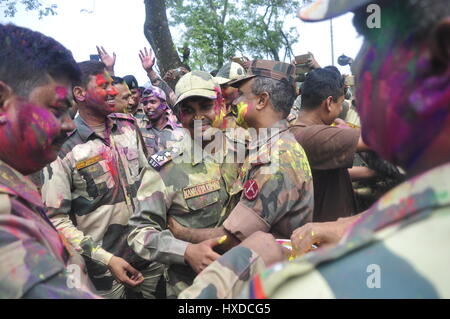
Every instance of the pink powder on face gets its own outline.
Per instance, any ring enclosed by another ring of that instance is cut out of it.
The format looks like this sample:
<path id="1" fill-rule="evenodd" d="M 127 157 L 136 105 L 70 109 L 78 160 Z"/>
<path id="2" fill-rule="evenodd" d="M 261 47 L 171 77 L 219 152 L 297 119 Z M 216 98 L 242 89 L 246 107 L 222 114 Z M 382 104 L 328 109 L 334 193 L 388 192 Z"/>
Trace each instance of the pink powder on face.
<path id="1" fill-rule="evenodd" d="M 61 86 L 57 86 L 55 89 L 56 95 L 58 100 L 64 100 L 68 98 L 68 91 L 66 87 Z"/>

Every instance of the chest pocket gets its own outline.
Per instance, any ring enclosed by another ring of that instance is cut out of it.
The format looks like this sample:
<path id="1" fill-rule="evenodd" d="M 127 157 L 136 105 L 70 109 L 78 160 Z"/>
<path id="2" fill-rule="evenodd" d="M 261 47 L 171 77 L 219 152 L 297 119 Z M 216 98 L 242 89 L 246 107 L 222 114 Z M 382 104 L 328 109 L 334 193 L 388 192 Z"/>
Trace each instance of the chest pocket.
<path id="1" fill-rule="evenodd" d="M 219 196 L 219 190 L 221 189 L 220 180 L 213 180 L 205 183 L 187 187 L 183 189 L 183 195 L 190 210 L 197 211 L 205 208 L 218 202 L 220 197 Z"/>
<path id="2" fill-rule="evenodd" d="M 214 192 L 207 194 L 202 195 L 187 199 L 186 200 L 187 205 L 191 211 L 197 211 L 205 208 L 218 202 L 219 200 L 219 193 L 218 191 L 214 191 Z"/>
<path id="3" fill-rule="evenodd" d="M 112 185 L 112 178 L 111 174 L 107 168 L 106 169 L 103 167 L 107 167 L 106 162 L 100 155 L 99 156 L 77 163 L 77 168 L 78 172 L 83 179 L 86 183 L 86 191 L 91 198 L 95 198 L 104 194 L 109 191 L 108 185 Z"/>
<path id="4" fill-rule="evenodd" d="M 126 155 L 128 162 L 128 166 L 132 177 L 137 178 L 139 173 L 139 165 L 138 152 L 136 149 L 128 148 L 127 151 Z"/>

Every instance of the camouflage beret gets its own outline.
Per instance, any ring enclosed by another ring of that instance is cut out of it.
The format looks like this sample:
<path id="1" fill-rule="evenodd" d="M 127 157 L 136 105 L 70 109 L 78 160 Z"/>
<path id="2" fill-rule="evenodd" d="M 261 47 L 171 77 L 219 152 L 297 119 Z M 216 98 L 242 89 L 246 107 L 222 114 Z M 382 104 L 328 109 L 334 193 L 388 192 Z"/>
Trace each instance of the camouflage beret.
<path id="1" fill-rule="evenodd" d="M 178 104 L 184 100 L 190 97 L 196 96 L 203 97 L 210 99 L 217 99 L 217 92 L 220 92 L 220 86 L 209 73 L 202 71 L 193 71 L 188 73 L 181 78 L 176 85 L 175 92 L 177 99 L 175 104 Z"/>
<path id="2" fill-rule="evenodd" d="M 164 91 L 158 87 L 150 86 L 144 90 L 142 94 L 141 99 L 144 99 L 149 97 L 154 96 L 159 99 L 163 101 L 165 101 L 167 100 L 166 95 Z"/>
<path id="3" fill-rule="evenodd" d="M 267 60 L 253 60 L 251 64 L 247 71 L 247 76 L 237 80 L 231 82 L 230 85 L 234 87 L 239 87 L 243 81 L 250 79 L 257 76 L 270 78 L 288 83 L 290 85 L 296 88 L 295 73 L 295 65 L 277 61 Z"/>
<path id="4" fill-rule="evenodd" d="M 320 21 L 336 17 L 346 13 L 354 10 L 366 4 L 375 2 L 377 1 L 371 0 L 318 0 L 310 4 L 301 7 L 298 13 L 299 18 L 305 21 Z"/>
<path id="5" fill-rule="evenodd" d="M 221 85 L 225 84 L 233 80 L 236 80 L 242 78 L 246 76 L 246 72 L 243 67 L 239 64 L 235 62 L 229 62 L 224 65 L 218 72 L 215 78 L 217 82 Z"/>

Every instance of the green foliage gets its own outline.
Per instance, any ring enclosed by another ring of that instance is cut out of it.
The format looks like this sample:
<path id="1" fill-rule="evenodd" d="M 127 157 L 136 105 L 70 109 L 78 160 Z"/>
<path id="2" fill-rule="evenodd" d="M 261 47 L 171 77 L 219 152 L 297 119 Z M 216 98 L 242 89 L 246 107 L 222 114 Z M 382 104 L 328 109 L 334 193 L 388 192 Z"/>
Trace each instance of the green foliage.
<path id="1" fill-rule="evenodd" d="M 283 0 L 165 0 L 170 14 L 169 24 L 173 27 L 183 27 L 183 36 L 181 45 L 187 45 L 191 48 L 190 66 L 197 69 L 210 70 L 219 68 L 230 58 L 236 55 L 246 55 L 252 58 L 265 58 L 279 60 L 289 60 L 293 58 L 291 46 L 298 41 L 298 35 L 295 27 L 286 30 L 284 23 L 287 16 L 293 16 L 299 7 L 301 1 Z"/>
<path id="2" fill-rule="evenodd" d="M 19 5 L 23 5 L 26 11 L 37 11 L 39 15 L 39 19 L 41 19 L 45 16 L 52 15 L 56 15 L 57 4 L 49 4 L 51 5 L 44 4 L 39 0 L 0 0 L 0 8 L 4 8 L 4 17 L 14 17 L 18 10 L 17 7 Z"/>

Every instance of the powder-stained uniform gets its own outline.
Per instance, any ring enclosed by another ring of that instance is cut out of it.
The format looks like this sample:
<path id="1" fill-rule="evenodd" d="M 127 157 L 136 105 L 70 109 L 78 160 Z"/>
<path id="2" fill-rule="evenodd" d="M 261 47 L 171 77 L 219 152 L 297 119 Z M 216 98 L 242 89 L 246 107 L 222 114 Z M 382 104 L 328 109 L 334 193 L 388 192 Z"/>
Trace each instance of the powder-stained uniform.
<path id="1" fill-rule="evenodd" d="M 85 123 L 81 116 L 75 119 L 76 128 L 62 147 L 57 159 L 43 170 L 42 196 L 49 210 L 49 216 L 56 228 L 61 231 L 73 246 L 85 257 L 90 277 L 101 295 L 111 297 L 123 297 L 123 285 L 114 280 L 107 266 L 113 255 L 123 258 L 145 275 L 148 264 L 133 253 L 125 241 L 129 231 L 128 221 L 134 211 L 136 194 L 140 183 L 140 171 L 148 165 L 141 136 L 133 118 L 125 114 L 111 114 L 107 120 L 107 131 L 111 132 L 105 136 L 98 135 Z M 149 286 L 142 285 L 142 293 L 151 298 L 151 279 L 148 279 Z M 153 273 L 162 273 L 162 267 L 153 269 Z"/>
<path id="2" fill-rule="evenodd" d="M 448 248 L 450 223 L 450 163 L 433 169 L 398 186 L 384 196 L 367 211 L 337 246 L 323 249 L 310 253 L 289 263 L 278 264 L 266 270 L 263 262 L 256 253 L 246 247 L 235 247 L 213 263 L 200 274 L 192 286 L 183 292 L 180 297 L 187 298 L 338 298 L 450 298 L 450 274 L 447 267 L 450 263 L 450 252 Z"/>
<path id="3" fill-rule="evenodd" d="M 241 164 L 236 164 L 235 151 L 238 147 L 245 150 L 245 146 L 226 137 L 225 141 L 224 152 L 219 155 L 212 157 L 207 156 L 201 157 L 194 156 L 192 139 L 188 138 L 171 149 L 159 152 L 150 157 L 151 168 L 146 168 L 138 194 L 138 205 L 135 215 L 131 218 L 130 222 L 135 228 L 129 236 L 128 241 L 138 255 L 147 260 L 160 262 L 170 266 L 165 277 L 168 281 L 167 290 L 168 297 L 175 297 L 183 290 L 190 285 L 196 274 L 184 261 L 184 255 L 188 242 L 176 239 L 167 228 L 167 220 L 170 215 L 183 226 L 191 228 L 209 228 L 220 226 L 229 213 L 229 207 L 233 207 L 232 196 L 241 191 L 240 185 L 235 183 Z M 231 156 L 229 160 L 222 161 L 223 156 Z M 202 150 L 200 146 L 200 155 Z"/>
<path id="4" fill-rule="evenodd" d="M 0 295 L 0 299 L 23 298 L 95 298 L 96 296 L 91 289 L 82 257 L 71 248 L 58 233 L 46 215 L 46 209 L 34 184 L 27 178 L 5 163 L 0 160 Z M 74 274 L 73 278 L 68 276 Z"/>
<path id="5" fill-rule="evenodd" d="M 185 137 L 185 133 L 180 124 L 169 119 L 164 127 L 160 130 L 152 126 L 151 122 L 146 115 L 142 118 L 136 121 L 139 127 L 144 140 L 145 145 L 147 149 L 148 156 L 151 156 L 160 151 L 170 148 Z"/>
<path id="6" fill-rule="evenodd" d="M 243 192 L 238 195 L 241 199 L 224 223 L 223 227 L 242 241 L 256 231 L 271 232 L 276 238 L 290 238 L 292 231 L 312 220 L 313 206 L 313 185 L 310 167 L 304 150 L 289 131 L 287 120 L 281 120 L 267 131 L 267 135 L 260 135 L 258 139 L 254 139 L 250 145 L 250 153 L 243 165 L 240 173 L 239 180 L 242 184 Z"/>

